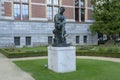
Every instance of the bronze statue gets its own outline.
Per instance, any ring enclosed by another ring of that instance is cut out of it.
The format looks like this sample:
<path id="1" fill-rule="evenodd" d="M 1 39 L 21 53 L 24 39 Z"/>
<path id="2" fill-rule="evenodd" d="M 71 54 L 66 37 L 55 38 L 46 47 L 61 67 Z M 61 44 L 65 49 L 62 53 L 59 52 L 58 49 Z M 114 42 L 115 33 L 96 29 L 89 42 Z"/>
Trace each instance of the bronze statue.
<path id="1" fill-rule="evenodd" d="M 56 14 L 54 18 L 55 28 L 53 31 L 54 37 L 54 41 L 53 46 L 63 47 L 61 46 L 65 47 L 63 46 L 68 46 L 68 44 L 66 42 L 66 38 L 65 34 L 66 36 L 65 26 L 66 22 L 66 18 L 63 14 L 65 10 L 65 8 L 64 7 L 60 7 L 60 9 L 58 10 L 60 10 L 58 14 Z"/>

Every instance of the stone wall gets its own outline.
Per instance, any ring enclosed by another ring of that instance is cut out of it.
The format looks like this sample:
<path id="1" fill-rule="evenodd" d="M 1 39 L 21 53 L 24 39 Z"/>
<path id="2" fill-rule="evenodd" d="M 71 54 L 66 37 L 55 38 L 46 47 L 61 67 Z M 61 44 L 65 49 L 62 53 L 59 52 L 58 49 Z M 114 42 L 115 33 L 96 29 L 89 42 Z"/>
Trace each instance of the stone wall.
<path id="1" fill-rule="evenodd" d="M 16 21 L 0 21 L 0 47 L 9 47 L 14 46 L 14 37 L 20 37 L 20 46 L 16 46 L 19 47 L 21 47 L 26 46 L 26 42 L 25 38 L 28 36 L 31 37 L 31 43 L 30 47 L 31 46 L 48 45 L 48 36 L 49 36 L 53 37 L 53 33 L 52 32 L 54 28 L 54 23 L 52 22 L 32 22 L 34 21 L 30 22 Z M 76 40 L 76 36 L 80 36 L 79 43 L 77 43 L 77 45 L 96 45 L 97 43 L 97 35 L 92 35 L 89 29 L 89 27 L 90 23 L 82 23 L 84 24 L 76 23 L 67 23 L 66 26 L 66 30 L 68 34 L 67 38 L 67 42 L 76 45 Z M 87 41 L 88 42 L 84 43 L 83 38 L 83 36 L 87 36 Z"/>

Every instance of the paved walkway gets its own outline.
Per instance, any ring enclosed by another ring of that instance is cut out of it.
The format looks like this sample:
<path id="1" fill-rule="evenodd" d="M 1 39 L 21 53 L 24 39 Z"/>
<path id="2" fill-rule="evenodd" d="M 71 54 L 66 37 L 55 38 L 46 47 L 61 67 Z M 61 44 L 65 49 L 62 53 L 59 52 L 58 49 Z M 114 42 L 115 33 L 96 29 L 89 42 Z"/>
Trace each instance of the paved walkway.
<path id="1" fill-rule="evenodd" d="M 12 61 L 7 58 L 0 53 L 0 80 L 34 80 L 30 75 L 23 71 L 14 64 L 13 65 Z"/>
<path id="2" fill-rule="evenodd" d="M 77 56 L 77 58 L 82 59 L 89 59 L 102 60 L 116 62 L 120 62 L 120 58 L 113 58 L 105 57 L 101 57 L 89 56 Z M 15 58 L 10 60 L 13 61 L 25 60 L 38 59 L 45 59 L 49 57 L 44 56 L 42 57 L 34 57 L 22 58 Z"/>
<path id="3" fill-rule="evenodd" d="M 39 59 L 45 59 L 48 57 L 35 57 L 23 58 L 19 58 L 9 59 L 4 56 L 0 53 L 0 80 L 34 80 L 30 75 L 23 71 L 19 68 L 13 63 L 12 62 L 12 61 L 23 60 Z M 82 59 L 90 59 L 103 60 L 116 62 L 120 62 L 120 58 L 113 58 L 99 57 L 84 56 L 77 56 L 77 58 Z"/>

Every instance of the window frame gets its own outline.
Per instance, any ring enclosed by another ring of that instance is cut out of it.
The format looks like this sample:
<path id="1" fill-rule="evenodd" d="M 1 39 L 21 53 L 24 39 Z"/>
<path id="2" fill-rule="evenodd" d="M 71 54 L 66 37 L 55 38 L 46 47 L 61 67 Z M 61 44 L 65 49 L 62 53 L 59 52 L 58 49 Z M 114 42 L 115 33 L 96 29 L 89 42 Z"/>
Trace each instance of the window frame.
<path id="1" fill-rule="evenodd" d="M 28 2 L 22 2 L 22 0 L 18 0 L 20 1 L 13 1 L 13 5 L 17 4 L 21 5 L 20 6 L 20 19 L 15 19 L 15 12 L 14 14 L 15 10 L 14 12 L 15 7 L 13 6 L 13 8 L 14 20 L 22 20 L 26 21 L 29 20 L 29 0 L 26 1 Z M 28 18 L 24 19 L 23 16 L 23 5 L 27 5 L 28 9 L 27 10 L 27 14 Z"/>
<path id="2" fill-rule="evenodd" d="M 48 36 L 48 44 L 52 44 L 53 40 L 53 37 L 52 36 Z"/>
<path id="3" fill-rule="evenodd" d="M 20 46 L 20 37 L 19 36 L 15 36 L 14 38 L 14 42 L 15 46 Z"/>
<path id="4" fill-rule="evenodd" d="M 86 34 L 84 37 L 83 35 L 83 42 L 86 43 L 87 43 L 88 37 Z"/>
<path id="5" fill-rule="evenodd" d="M 79 0 L 74 0 L 74 2 L 77 1 L 78 3 L 77 4 L 79 5 L 74 5 L 75 7 L 75 22 L 85 22 L 85 13 L 86 15 L 85 11 L 86 9 L 85 4 L 85 0 L 83 2 L 83 6 L 81 6 L 81 2 L 83 1 Z M 84 15 L 82 15 L 82 10 L 84 10 Z M 83 18 L 84 16 L 84 20 Z"/>
<path id="6" fill-rule="evenodd" d="M 80 42 L 80 36 L 76 36 L 76 44 L 79 44 Z"/>
<path id="7" fill-rule="evenodd" d="M 25 39 L 26 44 L 25 42 L 26 46 L 30 46 L 31 44 L 31 36 L 26 36 Z"/>
<path id="8" fill-rule="evenodd" d="M 58 11 L 59 13 L 60 1 L 58 0 L 58 5 L 56 4 L 54 4 L 54 0 L 50 0 L 52 1 L 52 4 L 47 4 L 47 17 L 48 21 L 53 21 L 54 20 L 54 16 L 56 12 L 54 12 L 54 8 L 58 8 Z M 51 17 L 51 19 L 48 18 L 48 12 L 49 14 L 48 10 L 48 7 L 51 7 L 52 10 L 50 14 L 52 14 Z"/>

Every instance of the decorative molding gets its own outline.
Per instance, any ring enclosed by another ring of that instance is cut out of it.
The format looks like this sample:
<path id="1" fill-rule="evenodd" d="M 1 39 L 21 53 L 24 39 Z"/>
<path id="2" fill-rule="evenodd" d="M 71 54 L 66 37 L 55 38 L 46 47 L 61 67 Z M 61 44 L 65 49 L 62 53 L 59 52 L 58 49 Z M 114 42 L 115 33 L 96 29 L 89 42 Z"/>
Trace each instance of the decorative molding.
<path id="1" fill-rule="evenodd" d="M 87 20 L 84 22 L 94 22 L 96 20 Z"/>
<path id="2" fill-rule="evenodd" d="M 87 7 L 87 9 L 89 9 L 93 10 L 93 7 Z"/>
<path id="3" fill-rule="evenodd" d="M 13 0 L 2 0 L 5 2 L 13 2 Z"/>
<path id="4" fill-rule="evenodd" d="M 74 6 L 62 5 L 64 7 L 74 8 Z"/>
<path id="5" fill-rule="evenodd" d="M 14 20 L 14 18 L 12 17 L 5 16 L 1 16 L 0 19 L 12 20 Z"/>
<path id="6" fill-rule="evenodd" d="M 44 3 L 32 3 L 31 1 L 31 4 L 38 5 L 42 5 L 46 6 L 48 4 Z"/>
<path id="7" fill-rule="evenodd" d="M 48 21 L 48 19 L 46 18 L 32 18 L 28 19 L 30 20 L 33 21 L 31 20 L 36 21 Z"/>
<path id="8" fill-rule="evenodd" d="M 75 22 L 75 20 L 73 19 L 66 19 L 67 22 Z"/>

